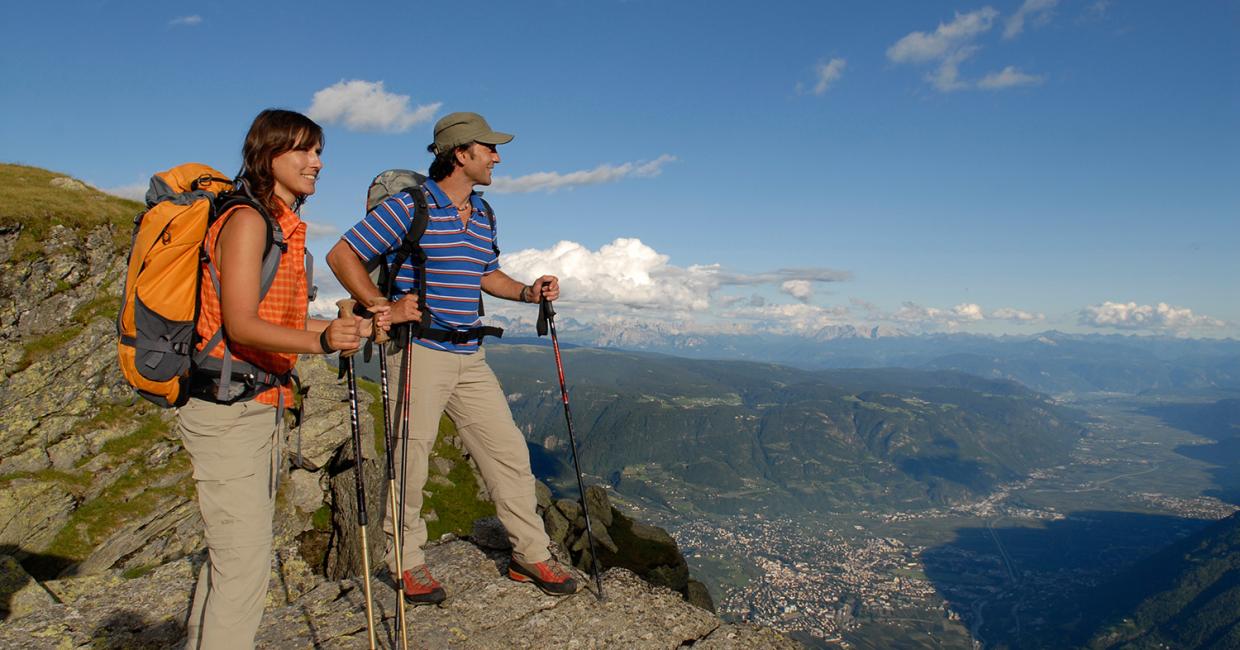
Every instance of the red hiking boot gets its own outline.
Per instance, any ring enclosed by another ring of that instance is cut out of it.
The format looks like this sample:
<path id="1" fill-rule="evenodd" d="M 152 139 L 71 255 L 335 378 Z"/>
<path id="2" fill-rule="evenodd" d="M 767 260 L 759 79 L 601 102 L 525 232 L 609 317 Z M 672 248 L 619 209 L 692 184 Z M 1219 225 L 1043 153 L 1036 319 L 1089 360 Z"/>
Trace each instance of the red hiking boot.
<path id="1" fill-rule="evenodd" d="M 509 579 L 520 582 L 531 582 L 549 595 L 567 595 L 577 592 L 577 584 L 569 572 L 553 559 L 526 566 L 512 558 L 509 567 Z"/>
<path id="2" fill-rule="evenodd" d="M 441 584 L 430 574 L 428 566 L 424 564 L 404 571 L 402 577 L 402 592 L 406 602 L 412 604 L 440 604 L 446 599 L 446 594 Z"/>

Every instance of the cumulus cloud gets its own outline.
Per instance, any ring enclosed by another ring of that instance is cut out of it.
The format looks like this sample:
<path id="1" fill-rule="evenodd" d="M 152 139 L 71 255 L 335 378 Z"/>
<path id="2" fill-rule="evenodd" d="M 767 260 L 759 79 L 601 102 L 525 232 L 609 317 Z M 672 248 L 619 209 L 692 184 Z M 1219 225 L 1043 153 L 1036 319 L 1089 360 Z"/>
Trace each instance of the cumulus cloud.
<path id="1" fill-rule="evenodd" d="M 187 15 L 183 16 L 177 17 L 169 21 L 168 25 L 173 27 L 186 26 L 195 26 L 200 24 L 203 22 L 203 18 L 199 15 Z"/>
<path id="2" fill-rule="evenodd" d="M 1189 308 L 1172 306 L 1165 303 L 1154 305 L 1139 305 L 1134 302 L 1123 303 L 1106 301 L 1102 304 L 1088 306 L 1079 313 L 1079 320 L 1081 324 L 1093 327 L 1103 327 L 1130 330 L 1139 330 L 1181 332 L 1196 328 L 1220 328 L 1228 325 L 1225 321 L 1207 316 L 1196 314 Z"/>
<path id="3" fill-rule="evenodd" d="M 778 290 L 789 286 L 792 291 L 810 296 L 813 283 L 837 281 L 849 277 L 847 273 L 823 268 L 782 269 L 763 273 L 745 274 L 725 271 L 719 264 L 680 266 L 671 263 L 670 258 L 635 238 L 620 238 L 593 251 L 576 242 L 562 241 L 546 250 L 528 249 L 504 255 L 501 260 L 503 268 L 512 277 L 531 278 L 550 273 L 559 277 L 563 287 L 563 300 L 596 315 L 613 314 L 617 312 L 636 314 L 657 312 L 661 316 L 713 318 L 719 308 L 743 306 L 757 309 L 768 303 L 767 299 L 757 294 L 747 298 L 720 289 L 764 285 Z"/>
<path id="4" fill-rule="evenodd" d="M 593 169 L 566 173 L 552 172 L 539 172 L 515 178 L 503 176 L 495 177 L 488 191 L 499 193 L 525 193 L 539 191 L 551 191 L 578 186 L 612 182 L 628 177 L 653 177 L 661 174 L 663 165 L 677 160 L 675 156 L 664 154 L 653 160 L 640 162 L 630 162 L 617 165 L 603 164 Z"/>
<path id="5" fill-rule="evenodd" d="M 806 302 L 813 296 L 813 289 L 811 283 L 806 280 L 787 280 L 782 283 L 780 287 L 780 291 L 802 302 Z"/>
<path id="6" fill-rule="evenodd" d="M 812 92 L 816 95 L 823 95 L 833 83 L 840 78 L 847 64 L 845 59 L 841 58 L 833 58 L 829 61 L 824 63 L 820 63 L 815 67 L 816 81 Z"/>
<path id="7" fill-rule="evenodd" d="M 1022 33 L 1027 19 L 1031 19 L 1037 24 L 1044 24 L 1050 20 L 1052 12 L 1059 0 L 1026 0 L 1019 9 L 1007 19 L 1003 35 L 1003 39 L 1012 39 Z"/>
<path id="8" fill-rule="evenodd" d="M 1039 85 L 1045 81 L 1045 76 L 1028 74 L 1021 71 L 1014 66 L 1008 66 L 999 72 L 988 74 L 978 82 L 978 87 L 987 90 L 996 90 L 1022 86 Z"/>
<path id="9" fill-rule="evenodd" d="M 933 33 L 915 31 L 905 36 L 887 49 L 887 58 L 894 63 L 925 63 L 944 60 L 960 47 L 991 28 L 994 20 L 999 15 L 996 10 L 988 6 L 966 14 L 956 13 L 954 20 L 946 24 L 941 23 Z"/>
<path id="10" fill-rule="evenodd" d="M 410 96 L 386 92 L 383 81 L 345 80 L 315 92 L 307 114 L 310 118 L 326 124 L 343 124 L 348 130 L 361 131 L 403 132 L 415 125 L 431 120 L 442 104 L 438 102 L 410 107 Z"/>
<path id="11" fill-rule="evenodd" d="M 990 314 L 990 318 L 1001 320 L 1007 320 L 1016 323 L 1024 323 L 1039 322 L 1045 319 L 1045 315 L 1041 313 L 1035 313 L 1013 308 L 1000 308 L 995 310 Z"/>

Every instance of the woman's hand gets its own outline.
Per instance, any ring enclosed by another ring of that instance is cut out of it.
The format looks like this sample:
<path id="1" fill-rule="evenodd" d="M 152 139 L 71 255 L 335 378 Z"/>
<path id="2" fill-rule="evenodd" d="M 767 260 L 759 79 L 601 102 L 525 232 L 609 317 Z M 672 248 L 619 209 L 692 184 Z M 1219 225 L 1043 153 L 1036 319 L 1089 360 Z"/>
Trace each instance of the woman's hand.
<path id="1" fill-rule="evenodd" d="M 358 349 L 360 345 L 362 325 L 366 320 L 359 316 L 349 314 L 333 320 L 329 323 L 325 331 L 325 337 L 329 346 L 334 351 L 350 351 Z"/>

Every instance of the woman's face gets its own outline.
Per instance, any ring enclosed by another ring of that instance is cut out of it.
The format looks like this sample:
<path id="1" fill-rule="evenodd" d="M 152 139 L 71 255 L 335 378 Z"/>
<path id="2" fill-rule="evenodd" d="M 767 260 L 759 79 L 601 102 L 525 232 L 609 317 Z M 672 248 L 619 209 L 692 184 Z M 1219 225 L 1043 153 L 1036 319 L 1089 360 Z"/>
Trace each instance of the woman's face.
<path id="1" fill-rule="evenodd" d="M 320 157 L 322 147 L 318 142 L 277 155 L 272 161 L 272 171 L 275 183 L 275 193 L 291 207 L 297 198 L 312 195 L 315 191 L 317 178 L 323 166 Z"/>

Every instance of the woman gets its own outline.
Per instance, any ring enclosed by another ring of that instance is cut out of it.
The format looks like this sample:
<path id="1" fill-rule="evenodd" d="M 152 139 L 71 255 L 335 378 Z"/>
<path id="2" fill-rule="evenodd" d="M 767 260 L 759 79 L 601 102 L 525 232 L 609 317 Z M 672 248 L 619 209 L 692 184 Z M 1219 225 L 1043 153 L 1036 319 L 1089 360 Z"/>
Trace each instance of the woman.
<path id="1" fill-rule="evenodd" d="M 322 129 L 310 119 L 293 111 L 269 109 L 256 116 L 243 145 L 243 168 L 238 180 L 281 231 L 286 246 L 270 289 L 260 300 L 260 270 L 273 230 L 265 216 L 248 205 L 225 212 L 209 229 L 204 244 L 220 278 L 218 291 L 204 269 L 197 326 L 201 350 L 221 324 L 227 336 L 210 351 L 209 369 L 192 383 L 189 402 L 178 411 L 180 433 L 192 463 L 209 556 L 200 573 L 187 626 L 189 649 L 252 648 L 265 603 L 270 567 L 275 490 L 281 465 L 282 407 L 294 403 L 290 377 L 298 355 L 356 349 L 370 326 L 355 316 L 328 321 L 307 318 L 308 301 L 305 256 L 306 227 L 295 211 L 314 190 L 321 169 Z M 219 391 L 220 370 L 227 351 L 235 380 Z"/>

